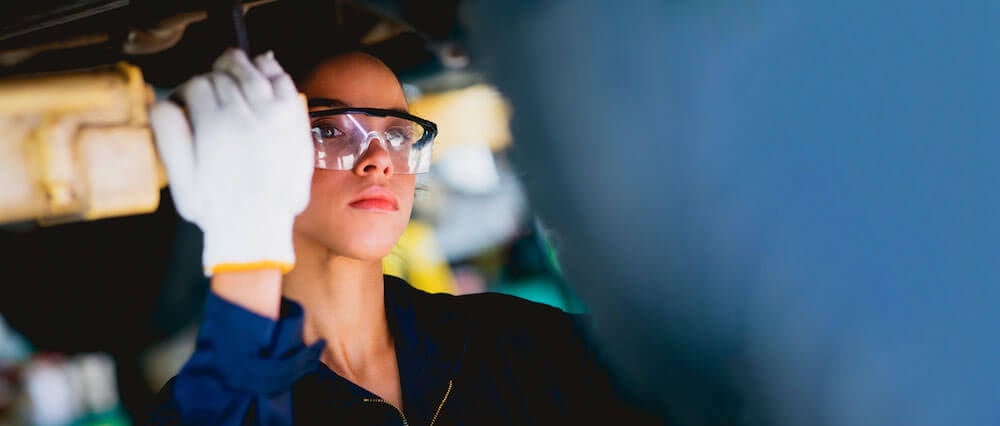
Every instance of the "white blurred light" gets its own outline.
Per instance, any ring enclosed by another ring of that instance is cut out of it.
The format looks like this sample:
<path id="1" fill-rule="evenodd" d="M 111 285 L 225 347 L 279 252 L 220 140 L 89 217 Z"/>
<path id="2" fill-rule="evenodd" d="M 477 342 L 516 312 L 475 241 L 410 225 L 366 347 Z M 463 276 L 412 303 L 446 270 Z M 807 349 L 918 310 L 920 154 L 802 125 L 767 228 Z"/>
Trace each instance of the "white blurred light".
<path id="1" fill-rule="evenodd" d="M 493 155 L 486 143 L 469 143 L 449 147 L 446 151 L 442 152 L 434 168 L 445 184 L 458 191 L 469 194 L 487 194 L 496 190 L 500 182 L 500 178 Z"/>

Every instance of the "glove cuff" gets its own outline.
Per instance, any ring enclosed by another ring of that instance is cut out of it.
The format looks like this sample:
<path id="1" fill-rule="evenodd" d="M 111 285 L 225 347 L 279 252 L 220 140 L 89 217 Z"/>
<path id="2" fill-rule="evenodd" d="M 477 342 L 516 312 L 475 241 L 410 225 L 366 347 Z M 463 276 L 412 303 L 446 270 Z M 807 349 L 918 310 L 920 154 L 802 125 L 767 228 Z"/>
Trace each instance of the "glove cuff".
<path id="1" fill-rule="evenodd" d="M 206 277 L 221 272 L 235 272 L 268 269 L 279 269 L 285 274 L 294 267 L 295 257 L 292 240 L 292 229 L 294 217 L 276 219 L 272 218 L 266 222 L 258 221 L 249 223 L 232 221 L 203 228 L 212 230 L 204 232 L 203 266 Z"/>

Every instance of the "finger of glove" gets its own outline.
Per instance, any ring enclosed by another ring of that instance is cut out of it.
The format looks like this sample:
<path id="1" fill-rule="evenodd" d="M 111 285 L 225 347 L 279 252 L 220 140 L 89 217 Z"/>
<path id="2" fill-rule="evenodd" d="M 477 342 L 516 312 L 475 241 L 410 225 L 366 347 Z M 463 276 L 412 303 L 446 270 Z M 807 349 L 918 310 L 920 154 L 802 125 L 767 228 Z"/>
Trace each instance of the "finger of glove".
<path id="1" fill-rule="evenodd" d="M 228 73 L 233 77 L 244 98 L 252 109 L 257 105 L 264 103 L 274 98 L 274 91 L 270 81 L 251 62 L 243 51 L 238 49 L 230 49 L 220 56 L 213 65 L 214 70 Z"/>
<path id="2" fill-rule="evenodd" d="M 270 79 L 275 92 L 275 96 L 281 99 L 294 100 L 297 107 L 301 109 L 302 128 L 301 137 L 294 137 L 289 134 L 288 143 L 297 143 L 301 145 L 286 148 L 286 152 L 291 156 L 290 163 L 295 165 L 293 169 L 301 185 L 295 188 L 301 188 L 292 194 L 291 207 L 296 215 L 307 207 L 310 196 L 310 183 L 314 171 L 315 159 L 315 152 L 312 137 L 309 132 L 309 124 L 308 115 L 304 104 L 298 101 L 298 91 L 293 81 L 280 64 L 275 58 L 273 52 L 269 51 L 254 58 L 254 62 L 257 67 L 266 77 Z"/>
<path id="3" fill-rule="evenodd" d="M 158 102 L 151 107 L 149 115 L 151 128 L 155 138 L 155 145 L 168 176 L 170 189 L 173 196 L 175 207 L 180 215 L 191 222 L 197 222 L 196 189 L 196 176 L 193 139 L 191 129 L 183 110 L 171 102 Z"/>
<path id="4" fill-rule="evenodd" d="M 303 187 L 304 190 L 294 196 L 292 203 L 292 213 L 296 215 L 300 214 L 308 207 L 311 196 L 311 184 L 310 184 L 314 169 L 314 167 L 310 164 L 306 173 L 307 176 L 305 180 L 307 184 Z"/>
<path id="5" fill-rule="evenodd" d="M 219 109 L 219 104 L 217 99 L 211 82 L 207 76 L 201 75 L 192 78 L 182 85 L 177 91 L 186 108 L 194 126 L 199 128 L 199 122 L 203 119 L 208 119 L 215 116 L 215 112 Z"/>
<path id="6" fill-rule="evenodd" d="M 293 214 L 299 214 L 307 207 L 310 199 L 312 177 L 315 170 L 315 151 L 311 137 L 303 137 L 302 141 L 304 149 L 298 150 L 292 164 L 295 165 L 294 171 L 301 181 L 301 185 L 297 187 L 300 191 L 293 193 L 291 206 Z"/>
<path id="7" fill-rule="evenodd" d="M 214 72 L 209 74 L 207 78 L 210 80 L 215 96 L 220 107 L 230 106 L 239 103 L 243 103 L 243 97 L 240 90 L 232 76 L 227 73 L 221 72 Z"/>
<path id="8" fill-rule="evenodd" d="M 281 98 L 290 98 L 298 95 L 298 91 L 293 81 L 283 68 L 275 58 L 273 52 L 269 51 L 254 58 L 254 63 L 263 75 L 270 80 L 275 96 Z"/>

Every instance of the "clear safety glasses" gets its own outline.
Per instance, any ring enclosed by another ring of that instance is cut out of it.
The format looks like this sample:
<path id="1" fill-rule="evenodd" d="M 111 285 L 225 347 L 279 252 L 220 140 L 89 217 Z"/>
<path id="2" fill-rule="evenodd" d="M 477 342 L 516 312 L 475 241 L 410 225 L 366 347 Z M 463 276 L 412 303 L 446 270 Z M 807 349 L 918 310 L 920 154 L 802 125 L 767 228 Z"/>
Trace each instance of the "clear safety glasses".
<path id="1" fill-rule="evenodd" d="M 333 109 L 315 110 L 309 112 L 312 123 L 312 135 L 316 152 L 315 167 L 332 170 L 350 170 L 369 148 L 372 142 L 379 143 L 387 152 L 392 162 L 394 173 L 409 174 L 426 173 L 430 168 L 433 140 L 437 133 L 436 125 L 429 121 L 400 111 L 370 108 L 337 108 Z"/>

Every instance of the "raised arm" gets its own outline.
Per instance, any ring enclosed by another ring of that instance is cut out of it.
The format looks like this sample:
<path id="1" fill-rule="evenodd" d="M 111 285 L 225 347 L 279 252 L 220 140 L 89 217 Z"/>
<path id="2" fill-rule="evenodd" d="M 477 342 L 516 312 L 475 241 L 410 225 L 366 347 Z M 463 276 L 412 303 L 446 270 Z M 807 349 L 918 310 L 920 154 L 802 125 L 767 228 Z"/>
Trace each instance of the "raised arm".
<path id="1" fill-rule="evenodd" d="M 269 53 L 250 60 L 242 51 L 230 50 L 214 63 L 212 72 L 191 79 L 178 89 L 178 102 L 159 102 L 151 109 L 151 121 L 159 152 L 167 173 L 176 208 L 181 216 L 199 226 L 204 233 L 203 267 L 212 280 L 195 352 L 179 373 L 162 391 L 152 421 L 156 424 L 246 424 L 291 424 L 291 384 L 318 364 L 318 347 L 306 348 L 301 339 L 302 312 L 297 306 L 281 307 L 281 278 L 295 263 L 291 232 L 294 217 L 307 206 L 314 159 L 306 109 L 291 80 Z"/>

